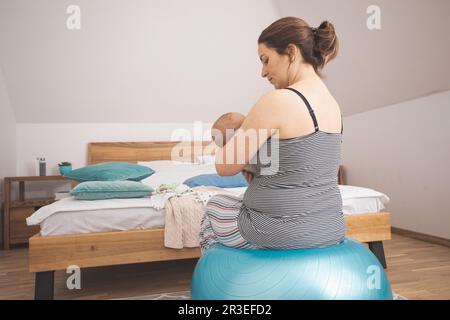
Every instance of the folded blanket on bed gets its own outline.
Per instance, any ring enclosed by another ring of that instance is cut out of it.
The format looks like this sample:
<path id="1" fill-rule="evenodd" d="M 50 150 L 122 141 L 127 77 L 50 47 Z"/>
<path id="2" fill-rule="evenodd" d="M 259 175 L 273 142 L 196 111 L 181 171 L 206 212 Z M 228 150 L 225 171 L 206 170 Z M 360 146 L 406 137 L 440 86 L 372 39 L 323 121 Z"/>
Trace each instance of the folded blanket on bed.
<path id="1" fill-rule="evenodd" d="M 174 196 L 168 199 L 165 206 L 166 212 L 165 221 L 164 244 L 166 247 L 178 249 L 185 247 L 195 247 L 199 246 L 199 237 L 200 223 L 203 216 L 204 208 L 202 202 L 197 201 L 195 195 L 187 195 L 179 197 Z"/>
<path id="2" fill-rule="evenodd" d="M 239 193 L 215 187 L 202 187 L 193 187 L 194 193 L 180 196 L 173 196 L 166 200 L 165 206 L 166 212 L 165 219 L 164 246 L 171 248 L 180 249 L 184 247 L 199 247 L 199 238 L 200 226 L 204 213 L 204 209 L 208 199 L 215 194 L 229 194 L 239 196 Z"/>

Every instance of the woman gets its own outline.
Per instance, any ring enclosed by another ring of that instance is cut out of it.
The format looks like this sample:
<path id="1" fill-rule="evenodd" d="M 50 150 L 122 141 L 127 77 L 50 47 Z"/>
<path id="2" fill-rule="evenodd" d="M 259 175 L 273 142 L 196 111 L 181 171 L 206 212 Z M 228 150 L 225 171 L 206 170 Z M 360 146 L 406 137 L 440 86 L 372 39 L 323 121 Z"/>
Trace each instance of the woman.
<path id="1" fill-rule="evenodd" d="M 336 57 L 339 45 L 333 25 L 325 20 L 318 28 L 311 28 L 303 19 L 288 17 L 276 21 L 264 30 L 258 40 L 258 52 L 262 65 L 262 77 L 267 78 L 276 89 L 264 95 L 250 111 L 241 126 L 227 144 L 216 152 L 216 168 L 219 175 L 234 175 L 240 172 L 248 162 L 264 148 L 270 149 L 276 138 L 279 145 L 278 171 L 268 175 L 253 176 L 243 172 L 250 184 L 242 198 L 216 194 L 207 204 L 200 234 L 202 253 L 213 244 L 219 242 L 230 247 L 245 248 L 288 249 L 322 247 L 333 245 L 342 241 L 345 235 L 345 225 L 342 209 L 342 201 L 337 181 L 337 176 L 340 160 L 342 129 L 342 120 L 339 106 L 321 79 L 320 71 L 328 61 Z M 255 140 L 257 152 L 236 142 L 251 130 L 267 133 Z M 233 161 L 225 161 L 231 153 Z M 240 164 L 236 159 L 245 159 Z M 278 136 L 272 135 L 275 129 Z"/>

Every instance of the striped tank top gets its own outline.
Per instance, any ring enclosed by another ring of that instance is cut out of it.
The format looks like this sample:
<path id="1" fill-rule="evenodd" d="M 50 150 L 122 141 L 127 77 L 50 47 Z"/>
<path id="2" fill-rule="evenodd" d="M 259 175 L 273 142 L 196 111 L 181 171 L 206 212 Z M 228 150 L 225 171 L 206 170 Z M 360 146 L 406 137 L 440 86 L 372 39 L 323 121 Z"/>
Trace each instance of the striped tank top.
<path id="1" fill-rule="evenodd" d="M 286 139 L 276 139 L 279 146 L 278 171 L 272 174 L 255 176 L 249 185 L 244 195 L 238 219 L 238 226 L 242 237 L 254 246 L 259 248 L 276 249 L 292 249 L 322 247 L 333 245 L 342 241 L 345 235 L 345 224 L 342 208 L 342 200 L 337 179 L 341 154 L 342 133 L 328 133 L 320 131 L 314 112 L 306 98 L 298 90 L 287 88 L 300 96 L 308 108 L 315 127 L 315 132 L 307 135 Z M 260 161 L 259 152 L 264 149 L 271 150 L 271 144 L 276 142 L 269 138 L 257 154 L 258 161 L 256 165 L 260 170 L 264 167 Z"/>

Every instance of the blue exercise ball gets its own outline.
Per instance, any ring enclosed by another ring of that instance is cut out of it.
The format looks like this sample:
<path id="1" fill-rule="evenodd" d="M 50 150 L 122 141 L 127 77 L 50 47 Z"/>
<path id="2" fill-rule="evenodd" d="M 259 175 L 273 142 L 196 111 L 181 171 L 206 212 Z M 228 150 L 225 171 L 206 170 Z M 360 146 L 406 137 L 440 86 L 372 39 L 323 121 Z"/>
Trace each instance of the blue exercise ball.
<path id="1" fill-rule="evenodd" d="M 259 299 L 264 300 L 292 299 L 299 300 L 329 300 L 333 299 L 344 300 L 350 299 L 365 300 L 392 300 L 392 293 L 390 285 L 384 270 L 376 257 L 363 244 L 347 238 L 342 242 L 333 246 L 321 248 L 286 250 L 271 250 L 241 249 L 233 248 L 218 244 L 211 247 L 199 260 L 194 271 L 191 290 L 192 299 L 197 300 Z"/>

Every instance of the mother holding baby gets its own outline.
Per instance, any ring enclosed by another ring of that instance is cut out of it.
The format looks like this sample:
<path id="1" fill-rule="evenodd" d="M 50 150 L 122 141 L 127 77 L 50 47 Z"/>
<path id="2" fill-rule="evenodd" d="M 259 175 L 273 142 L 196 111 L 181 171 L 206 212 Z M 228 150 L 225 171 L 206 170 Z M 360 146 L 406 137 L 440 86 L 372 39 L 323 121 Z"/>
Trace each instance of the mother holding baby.
<path id="1" fill-rule="evenodd" d="M 336 57 L 339 45 L 333 25 L 327 21 L 322 22 L 318 28 L 311 28 L 302 18 L 286 17 L 274 22 L 263 31 L 258 40 L 258 52 L 262 65 L 262 77 L 266 78 L 276 89 L 261 97 L 246 116 L 236 121 L 235 115 L 230 114 L 231 126 L 238 127 L 216 154 L 216 168 L 219 175 L 230 176 L 242 172 L 249 183 L 243 198 L 226 195 L 214 195 L 207 204 L 200 231 L 200 244 L 203 253 L 213 244 L 219 242 L 227 246 L 240 248 L 291 249 L 323 247 L 334 245 L 342 241 L 345 235 L 345 224 L 342 209 L 342 202 L 337 179 L 341 153 L 342 131 L 342 119 L 339 105 L 324 84 L 320 71 L 328 61 Z M 277 170 L 264 172 L 264 166 L 259 159 L 263 149 L 270 151 L 275 143 L 279 148 L 276 160 Z M 258 134 L 246 144 L 236 143 L 254 129 Z M 245 170 L 252 159 L 257 159 L 256 170 Z M 220 118 L 215 125 L 221 131 L 226 124 Z"/>

